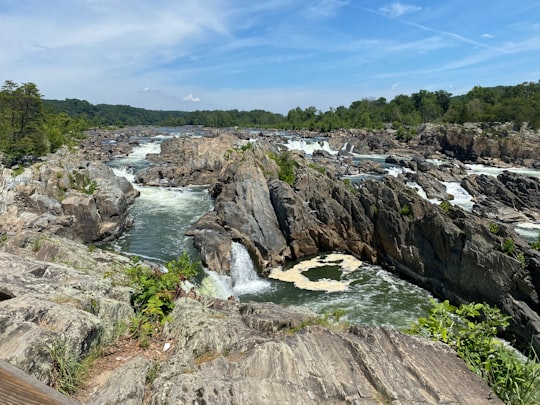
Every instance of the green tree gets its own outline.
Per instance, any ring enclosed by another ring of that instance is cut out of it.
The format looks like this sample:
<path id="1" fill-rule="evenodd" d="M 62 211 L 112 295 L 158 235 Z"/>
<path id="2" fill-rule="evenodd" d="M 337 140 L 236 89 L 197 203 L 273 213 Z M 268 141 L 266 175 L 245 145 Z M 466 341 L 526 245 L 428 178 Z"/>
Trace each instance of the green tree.
<path id="1" fill-rule="evenodd" d="M 27 155 L 42 155 L 48 151 L 47 139 L 43 131 L 44 115 L 44 111 L 41 99 L 41 95 L 37 87 L 34 83 L 24 83 L 18 86 L 15 82 L 7 80 L 4 84 L 1 90 L 0 103 L 0 144 L 5 154 L 5 160 L 10 160 L 15 161 Z"/>

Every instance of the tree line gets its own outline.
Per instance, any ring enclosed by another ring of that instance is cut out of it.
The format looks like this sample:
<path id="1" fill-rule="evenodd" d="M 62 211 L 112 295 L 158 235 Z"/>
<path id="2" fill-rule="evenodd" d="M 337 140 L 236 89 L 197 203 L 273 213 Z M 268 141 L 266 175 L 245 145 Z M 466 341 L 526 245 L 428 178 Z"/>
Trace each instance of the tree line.
<path id="1" fill-rule="evenodd" d="M 412 128 L 426 122 L 452 123 L 479 122 L 513 122 L 515 127 L 519 128 L 525 123 L 535 129 L 540 128 L 540 82 L 527 82 L 513 86 L 482 87 L 476 86 L 465 95 L 455 96 L 443 90 L 433 91 L 421 90 L 410 95 L 398 95 L 389 102 L 384 98 L 355 100 L 349 107 L 341 106 L 323 112 L 312 106 L 303 109 L 299 107 L 292 109 L 285 115 L 260 110 L 244 111 L 232 110 L 164 111 L 149 110 L 123 105 L 92 104 L 77 99 L 55 100 L 44 100 L 45 104 L 51 111 L 68 114 L 72 118 L 83 119 L 93 126 L 120 126 L 143 125 L 170 126 L 197 125 L 213 127 L 247 127 L 289 129 L 306 129 L 324 132 L 340 128 L 354 128 L 381 129 L 391 124 L 395 129 Z"/>
<path id="2" fill-rule="evenodd" d="M 349 107 L 341 106 L 323 112 L 312 106 L 305 108 L 296 107 L 284 115 L 261 110 L 244 111 L 232 110 L 165 111 L 151 110 L 124 105 L 93 104 L 80 99 L 45 100 L 34 83 L 16 83 L 7 79 L 0 91 L 0 160 L 5 164 L 15 163 L 30 157 L 41 156 L 49 152 L 53 152 L 63 145 L 76 143 L 86 129 L 90 127 L 146 125 L 161 126 L 171 126 L 198 125 L 212 127 L 222 127 L 269 128 L 295 130 L 305 129 L 324 132 L 342 128 L 381 129 L 390 126 L 397 130 L 397 137 L 411 137 L 415 127 L 423 123 L 512 122 L 517 130 L 525 123 L 534 129 L 540 129 L 540 82 L 526 82 L 513 86 L 482 87 L 476 86 L 465 95 L 455 96 L 443 90 L 433 92 L 424 90 L 408 95 L 398 95 L 389 102 L 384 98 L 355 100 Z"/>
<path id="3" fill-rule="evenodd" d="M 0 163 L 11 165 L 56 151 L 61 146 L 74 142 L 82 137 L 83 132 L 89 124 L 83 120 L 75 119 L 64 113 L 54 113 L 47 110 L 44 106 L 42 96 L 34 83 L 24 83 L 20 84 L 7 80 L 0 90 Z"/>

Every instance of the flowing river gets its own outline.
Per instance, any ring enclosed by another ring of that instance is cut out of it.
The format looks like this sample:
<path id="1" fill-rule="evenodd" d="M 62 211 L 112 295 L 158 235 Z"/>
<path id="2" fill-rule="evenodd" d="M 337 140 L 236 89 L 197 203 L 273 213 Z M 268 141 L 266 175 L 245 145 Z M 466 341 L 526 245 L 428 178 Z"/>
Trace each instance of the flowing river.
<path id="1" fill-rule="evenodd" d="M 256 273 L 246 249 L 240 244 L 234 243 L 232 249 L 232 267 L 230 276 L 221 276 L 206 269 L 196 282 L 202 292 L 223 298 L 233 295 L 241 301 L 267 301 L 287 305 L 305 306 L 320 314 L 340 312 L 345 314 L 342 319 L 354 323 L 402 328 L 407 327 L 420 316 L 425 316 L 430 306 L 431 295 L 426 291 L 394 276 L 380 267 L 361 263 L 349 255 L 328 254 L 293 263 L 283 269 L 275 269 L 269 279 L 262 279 Z M 213 202 L 204 187 L 163 188 L 134 185 L 142 193 L 130 209 L 136 224 L 114 244 L 116 250 L 162 263 L 175 258 L 186 249 L 193 260 L 199 260 L 198 253 L 193 247 L 191 239 L 185 236 L 186 230 L 213 207 Z M 192 136 L 188 134 L 165 133 L 164 137 L 141 141 L 128 157 L 118 159 L 110 163 L 117 175 L 124 176 L 133 182 L 135 172 L 146 165 L 145 157 L 147 153 L 159 153 L 161 140 L 171 136 Z M 302 144 L 293 146 L 301 149 Z"/>

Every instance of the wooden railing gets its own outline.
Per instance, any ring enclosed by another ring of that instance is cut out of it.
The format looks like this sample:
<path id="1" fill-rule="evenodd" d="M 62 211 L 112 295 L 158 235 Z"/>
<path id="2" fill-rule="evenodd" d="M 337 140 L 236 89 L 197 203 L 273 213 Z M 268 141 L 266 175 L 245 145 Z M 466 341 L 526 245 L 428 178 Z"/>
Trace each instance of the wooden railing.
<path id="1" fill-rule="evenodd" d="M 0 359 L 0 403 L 3 405 L 77 405 L 78 403 L 70 398 L 61 394 L 55 390 L 4 361 Z"/>

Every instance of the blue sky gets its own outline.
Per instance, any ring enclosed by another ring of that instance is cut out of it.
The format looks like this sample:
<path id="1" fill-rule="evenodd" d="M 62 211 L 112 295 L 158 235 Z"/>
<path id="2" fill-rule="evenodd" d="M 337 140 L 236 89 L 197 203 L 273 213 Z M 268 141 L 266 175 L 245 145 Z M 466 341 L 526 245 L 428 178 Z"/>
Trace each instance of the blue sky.
<path id="1" fill-rule="evenodd" d="M 398 94 L 410 94 L 423 89 L 431 91 L 444 90 L 456 95 L 465 93 L 474 86 L 512 85 L 540 79 L 540 0 L 440 0 L 394 1 L 355 0 L 151 0 L 0 0 L 0 81 L 35 82 L 45 97 L 54 99 L 77 98 L 96 103 L 126 104 L 153 109 L 182 110 L 209 109 L 262 109 L 283 113 L 293 108 L 314 106 L 323 111 L 366 98 L 386 97 L 389 101 Z"/>

